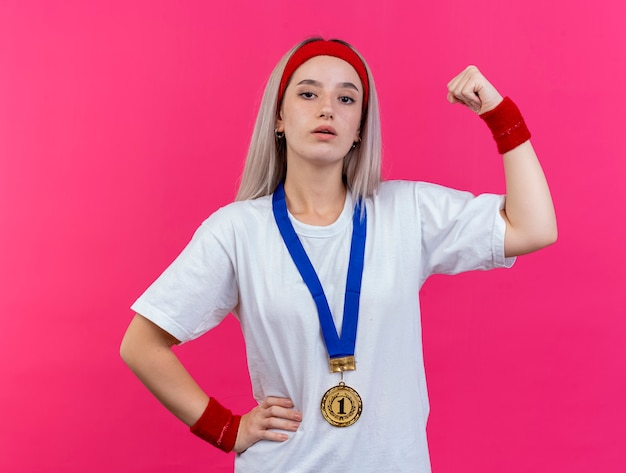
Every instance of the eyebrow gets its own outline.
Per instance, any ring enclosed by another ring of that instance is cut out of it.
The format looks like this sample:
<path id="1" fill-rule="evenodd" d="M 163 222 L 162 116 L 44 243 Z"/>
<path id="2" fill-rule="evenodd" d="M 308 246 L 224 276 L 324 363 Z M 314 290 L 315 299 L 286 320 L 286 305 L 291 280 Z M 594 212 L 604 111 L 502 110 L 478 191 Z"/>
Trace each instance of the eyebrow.
<path id="1" fill-rule="evenodd" d="M 311 85 L 319 87 L 323 87 L 322 83 L 318 81 L 310 79 L 305 79 L 301 81 L 296 85 Z M 359 91 L 358 87 L 354 84 L 350 82 L 343 82 L 338 84 L 339 88 L 347 88 L 356 90 L 357 92 Z"/>

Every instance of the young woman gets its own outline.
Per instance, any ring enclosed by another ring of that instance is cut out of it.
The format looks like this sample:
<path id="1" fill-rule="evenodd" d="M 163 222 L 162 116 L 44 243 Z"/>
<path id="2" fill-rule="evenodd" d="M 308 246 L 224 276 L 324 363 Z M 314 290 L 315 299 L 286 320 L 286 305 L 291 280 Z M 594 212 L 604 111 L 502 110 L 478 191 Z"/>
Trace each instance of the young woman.
<path id="1" fill-rule="evenodd" d="M 380 182 L 381 143 L 377 96 L 372 77 L 363 58 L 344 42 L 316 39 L 303 42 L 287 53 L 272 73 L 261 104 L 237 201 L 215 212 L 200 227 L 184 251 L 132 306 L 136 312 L 121 346 L 121 356 L 154 395 L 193 432 L 224 451 L 237 451 L 236 472 L 430 472 L 425 427 L 429 410 L 422 355 L 418 291 L 429 275 L 510 266 L 515 256 L 534 251 L 555 242 L 557 230 L 551 196 L 522 117 L 510 98 L 504 99 L 475 67 L 470 66 L 448 84 L 448 101 L 461 103 L 480 115 L 490 127 L 504 160 L 507 196 L 477 195 L 426 183 L 400 181 Z M 254 396 L 259 405 L 241 416 L 233 414 L 198 386 L 170 349 L 173 345 L 192 340 L 216 326 L 230 311 L 239 319 L 244 335 Z"/>

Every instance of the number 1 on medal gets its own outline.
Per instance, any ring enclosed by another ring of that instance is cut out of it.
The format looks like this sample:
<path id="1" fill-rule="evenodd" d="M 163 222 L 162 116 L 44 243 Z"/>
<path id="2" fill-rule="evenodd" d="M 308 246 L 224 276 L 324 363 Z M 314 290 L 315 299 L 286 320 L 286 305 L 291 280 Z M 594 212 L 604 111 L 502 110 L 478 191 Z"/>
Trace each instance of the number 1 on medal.
<path id="1" fill-rule="evenodd" d="M 346 414 L 345 409 L 345 398 L 343 397 L 338 401 L 339 405 L 339 414 L 344 415 Z"/>

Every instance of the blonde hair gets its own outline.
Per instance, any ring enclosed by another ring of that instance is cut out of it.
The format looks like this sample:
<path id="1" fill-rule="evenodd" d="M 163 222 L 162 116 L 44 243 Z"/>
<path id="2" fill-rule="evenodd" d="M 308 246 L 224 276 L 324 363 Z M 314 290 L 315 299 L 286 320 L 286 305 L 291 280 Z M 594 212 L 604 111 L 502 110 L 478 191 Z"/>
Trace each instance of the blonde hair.
<path id="1" fill-rule="evenodd" d="M 277 104 L 279 87 L 283 72 L 291 55 L 306 43 L 321 39 L 313 38 L 304 41 L 294 47 L 283 56 L 272 72 L 265 88 L 252 136 L 239 189 L 236 197 L 237 201 L 257 198 L 272 194 L 280 181 L 285 179 L 287 166 L 284 140 L 277 140 L 275 134 L 276 119 L 278 115 Z M 381 180 L 382 148 L 380 118 L 377 94 L 371 72 L 362 56 L 347 43 L 337 40 L 354 50 L 361 58 L 367 71 L 369 82 L 369 97 L 366 114 L 361 127 L 361 142 L 345 155 L 343 174 L 347 186 L 355 198 L 370 198 L 377 190 Z"/>

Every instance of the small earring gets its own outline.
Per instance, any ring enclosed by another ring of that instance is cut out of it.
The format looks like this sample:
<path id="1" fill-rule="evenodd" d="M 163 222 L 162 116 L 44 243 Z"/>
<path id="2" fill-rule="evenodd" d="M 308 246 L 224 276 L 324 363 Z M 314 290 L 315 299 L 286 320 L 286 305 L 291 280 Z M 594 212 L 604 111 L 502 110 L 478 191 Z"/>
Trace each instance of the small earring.
<path id="1" fill-rule="evenodd" d="M 283 139 L 285 135 L 284 132 L 281 132 L 276 129 L 275 132 L 275 136 L 277 140 L 281 140 Z"/>
<path id="2" fill-rule="evenodd" d="M 360 137 L 358 140 L 353 142 L 351 149 L 355 149 L 359 144 L 361 140 L 360 141 Z"/>

